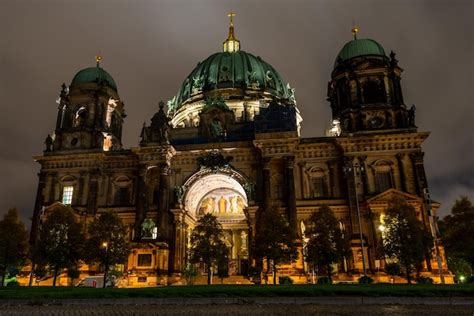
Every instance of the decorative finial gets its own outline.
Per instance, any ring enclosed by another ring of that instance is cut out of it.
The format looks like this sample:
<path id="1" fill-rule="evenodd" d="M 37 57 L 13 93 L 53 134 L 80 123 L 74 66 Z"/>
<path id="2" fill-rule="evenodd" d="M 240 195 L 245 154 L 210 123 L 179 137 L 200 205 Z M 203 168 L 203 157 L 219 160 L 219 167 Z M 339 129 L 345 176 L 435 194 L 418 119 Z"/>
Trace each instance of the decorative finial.
<path id="1" fill-rule="evenodd" d="M 100 51 L 99 54 L 95 56 L 96 64 L 97 62 L 97 66 L 98 68 L 102 59 L 102 56 L 100 55 Z"/>
<path id="2" fill-rule="evenodd" d="M 355 41 L 357 38 L 357 34 L 359 31 L 358 25 L 357 27 L 354 22 L 353 20 L 353 26 L 351 30 L 351 31 L 353 35 Z"/>
<path id="3" fill-rule="evenodd" d="M 233 26 L 233 17 L 236 16 L 236 13 L 235 13 L 231 11 L 226 15 L 230 18 L 230 24 L 228 25 Z"/>
<path id="4" fill-rule="evenodd" d="M 236 39 L 234 31 L 234 28 L 233 19 L 236 15 L 237 14 L 231 11 L 226 15 L 230 18 L 229 25 L 229 31 L 227 40 L 223 43 L 224 47 L 224 52 L 236 52 L 240 50 L 240 41 Z"/>

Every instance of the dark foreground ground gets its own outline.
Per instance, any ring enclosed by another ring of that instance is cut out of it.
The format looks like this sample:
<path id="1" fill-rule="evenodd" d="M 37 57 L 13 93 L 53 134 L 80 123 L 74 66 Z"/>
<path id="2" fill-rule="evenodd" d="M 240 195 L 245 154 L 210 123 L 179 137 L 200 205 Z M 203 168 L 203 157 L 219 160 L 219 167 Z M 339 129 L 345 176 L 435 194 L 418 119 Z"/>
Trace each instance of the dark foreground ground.
<path id="1" fill-rule="evenodd" d="M 34 287 L 0 288 L 0 316 L 9 315 L 166 315 L 352 315 L 358 316 L 369 315 L 414 315 L 418 316 L 429 315 L 467 315 L 474 316 L 474 285 L 400 285 L 376 284 L 374 285 L 324 285 L 262 286 L 176 286 L 156 288 L 128 289 L 104 289 L 57 287 Z"/>
<path id="2" fill-rule="evenodd" d="M 188 315 L 298 315 L 302 316 L 307 315 L 414 315 L 418 316 L 429 315 L 470 315 L 474 315 L 474 305 L 401 305 L 397 304 L 339 305 L 309 304 L 296 305 L 292 304 L 238 304 L 186 305 L 182 306 L 174 305 L 155 305 L 151 304 L 141 305 L 99 305 L 83 306 L 65 305 L 21 306 L 3 306 L 0 312 L 0 316 L 13 315 L 29 315 L 34 316 L 45 315 L 89 315 L 93 316 L 98 315 Z"/>

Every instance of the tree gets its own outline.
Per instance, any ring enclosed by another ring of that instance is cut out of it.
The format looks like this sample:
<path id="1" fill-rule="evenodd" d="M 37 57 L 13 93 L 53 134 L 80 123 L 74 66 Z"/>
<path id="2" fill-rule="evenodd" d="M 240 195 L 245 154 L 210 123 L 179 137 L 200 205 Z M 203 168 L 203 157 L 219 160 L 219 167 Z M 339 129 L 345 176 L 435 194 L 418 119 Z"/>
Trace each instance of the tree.
<path id="1" fill-rule="evenodd" d="M 78 262 L 83 258 L 84 242 L 84 234 L 82 230 L 82 226 L 76 219 L 74 212 L 68 207 L 63 209 L 57 209 L 48 214 L 46 219 L 41 226 L 39 234 L 39 238 L 33 250 L 33 262 L 41 264 L 47 264 L 54 271 L 53 286 L 55 286 L 58 274 L 62 269 L 73 266 L 77 266 Z"/>
<path id="2" fill-rule="evenodd" d="M 446 216 L 440 224 L 440 228 L 446 252 L 449 257 L 462 259 L 468 262 L 473 269 L 474 267 L 474 206 L 470 200 L 465 196 L 461 196 L 455 203 L 451 211 L 451 215 Z"/>
<path id="3" fill-rule="evenodd" d="M 411 283 L 410 273 L 417 267 L 422 264 L 423 260 L 431 254 L 433 243 L 431 235 L 426 231 L 421 222 L 417 217 L 415 209 L 404 200 L 399 198 L 394 198 L 390 203 L 383 220 L 384 229 L 383 234 L 383 252 L 388 258 L 396 259 L 405 270 L 408 283 Z"/>
<path id="4" fill-rule="evenodd" d="M 221 280 L 221 284 L 223 284 L 224 278 L 229 277 L 229 253 L 228 248 L 224 245 L 219 247 L 218 252 L 219 252 L 217 260 L 217 274 L 218 276 Z"/>
<path id="5" fill-rule="evenodd" d="M 101 264 L 104 268 L 104 278 L 103 287 L 106 287 L 107 276 L 110 266 L 117 264 L 124 263 L 127 259 L 131 249 L 130 243 L 127 236 L 127 231 L 120 218 L 115 214 L 110 212 L 103 213 L 91 223 L 88 228 L 89 237 L 86 242 L 86 259 L 88 262 Z"/>
<path id="6" fill-rule="evenodd" d="M 472 268 L 470 264 L 465 260 L 461 258 L 455 257 L 447 257 L 447 263 L 450 271 L 454 274 L 457 281 L 458 282 L 462 281 L 462 277 L 472 276 Z"/>
<path id="7" fill-rule="evenodd" d="M 0 268 L 2 272 L 2 280 L 0 286 L 4 286 L 6 276 L 8 267 L 21 265 L 26 258 L 28 253 L 28 234 L 24 224 L 20 219 L 16 208 L 11 208 L 4 216 L 0 223 Z"/>
<path id="8" fill-rule="evenodd" d="M 326 270 L 330 283 L 332 279 L 332 273 L 331 265 L 344 259 L 351 255 L 350 242 L 348 236 L 344 234 L 340 227 L 339 223 L 331 210 L 328 206 L 322 206 L 319 210 L 319 212 L 313 212 L 309 220 L 308 225 L 307 236 L 309 239 L 306 246 L 306 250 L 307 260 L 313 264 L 313 266 L 317 266 L 321 269 Z"/>
<path id="9" fill-rule="evenodd" d="M 223 260 L 222 256 L 228 256 L 228 249 L 224 242 L 224 236 L 222 226 L 217 220 L 217 218 L 211 214 L 207 214 L 200 218 L 196 226 L 193 230 L 191 236 L 191 244 L 190 259 L 191 263 L 203 263 L 206 268 L 208 276 L 208 284 L 212 283 L 211 274 L 213 265 L 217 264 L 221 260 Z"/>
<path id="10" fill-rule="evenodd" d="M 253 250 L 256 258 L 260 260 L 266 259 L 267 265 L 267 274 L 271 263 L 273 270 L 273 284 L 276 284 L 277 265 L 294 261 L 297 257 L 297 249 L 294 240 L 294 235 L 288 222 L 285 217 L 274 208 L 269 208 L 258 214 L 257 224 L 257 228 Z"/>

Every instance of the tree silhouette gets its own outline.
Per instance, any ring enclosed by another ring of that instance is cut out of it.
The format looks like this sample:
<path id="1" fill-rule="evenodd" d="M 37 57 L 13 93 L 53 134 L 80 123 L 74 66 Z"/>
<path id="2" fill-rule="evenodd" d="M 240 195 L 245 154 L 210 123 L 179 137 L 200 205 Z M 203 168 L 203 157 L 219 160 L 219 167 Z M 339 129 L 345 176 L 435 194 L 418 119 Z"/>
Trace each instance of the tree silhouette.
<path id="1" fill-rule="evenodd" d="M 8 267 L 21 265 L 26 258 L 28 253 L 28 235 L 25 226 L 18 216 L 18 212 L 16 208 L 11 208 L 4 216 L 0 223 L 0 268 L 2 272 L 2 281 L 0 285 L 3 286 L 4 284 Z"/>
<path id="2" fill-rule="evenodd" d="M 456 200 L 450 215 L 446 216 L 440 224 L 443 228 L 443 240 L 447 254 L 450 257 L 466 260 L 470 265 L 472 270 L 474 267 L 474 206 L 470 200 L 464 196 L 462 196 Z M 451 261 L 460 261 L 455 259 Z"/>
<path id="3" fill-rule="evenodd" d="M 255 257 L 259 259 L 259 260 L 266 259 L 267 265 L 267 274 L 271 263 L 273 270 L 273 284 L 276 284 L 277 265 L 284 263 L 289 263 L 297 259 L 297 250 L 292 231 L 286 218 L 274 208 L 269 208 L 258 214 L 257 223 L 257 229 L 253 249 Z"/>
<path id="4" fill-rule="evenodd" d="M 430 256 L 433 245 L 432 237 L 425 229 L 416 214 L 416 210 L 404 200 L 399 198 L 396 198 L 391 201 L 383 219 L 383 223 L 385 227 L 383 234 L 383 251 L 386 256 L 393 259 L 397 259 L 405 270 L 408 283 L 411 283 L 410 272 L 421 264 L 425 258 Z"/>
<path id="5" fill-rule="evenodd" d="M 211 214 L 207 214 L 200 218 L 192 232 L 191 237 L 190 261 L 193 263 L 203 263 L 206 268 L 208 276 L 208 284 L 211 284 L 211 272 L 213 265 L 219 264 L 222 266 L 228 256 L 228 249 L 224 242 L 224 236 L 222 226 L 217 220 L 217 218 Z"/>
<path id="6" fill-rule="evenodd" d="M 57 276 L 62 269 L 69 267 L 76 266 L 83 257 L 84 234 L 82 230 L 82 226 L 76 219 L 74 212 L 68 207 L 63 209 L 57 209 L 48 214 L 40 229 L 39 238 L 33 250 L 33 258 L 35 263 L 47 264 L 54 271 L 53 286 L 56 286 Z"/>
<path id="7" fill-rule="evenodd" d="M 323 270 L 326 270 L 330 283 L 332 272 L 331 265 L 342 260 L 351 256 L 350 243 L 348 236 L 344 234 L 340 227 L 339 223 L 331 210 L 328 206 L 322 206 L 319 210 L 319 212 L 313 212 L 308 222 L 307 236 L 308 240 L 306 247 L 306 259 L 314 265 L 312 266 L 317 266 Z"/>
<path id="8" fill-rule="evenodd" d="M 103 286 L 105 289 L 109 267 L 112 265 L 123 263 L 127 260 L 129 253 L 130 255 L 131 247 L 127 235 L 127 231 L 120 218 L 115 214 L 111 212 L 104 212 L 90 224 L 88 230 L 89 237 L 86 243 L 86 259 L 88 262 L 101 264 L 104 268 L 104 279 Z"/>

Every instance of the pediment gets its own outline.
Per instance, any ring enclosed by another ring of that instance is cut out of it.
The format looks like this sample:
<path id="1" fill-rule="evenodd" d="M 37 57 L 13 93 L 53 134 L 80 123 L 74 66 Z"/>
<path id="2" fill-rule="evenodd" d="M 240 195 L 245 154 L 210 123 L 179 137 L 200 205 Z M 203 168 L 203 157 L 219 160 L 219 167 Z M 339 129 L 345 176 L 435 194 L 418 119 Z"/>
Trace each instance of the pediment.
<path id="1" fill-rule="evenodd" d="M 78 214 L 76 213 L 78 212 L 69 205 L 66 205 L 58 201 L 57 201 L 50 205 L 45 207 L 44 212 L 45 213 L 49 213 L 56 210 L 69 210 L 73 211 L 74 214 Z"/>
<path id="2" fill-rule="evenodd" d="M 392 189 L 387 190 L 367 200 L 367 203 L 371 204 L 376 203 L 386 203 L 397 197 L 402 198 L 408 202 L 422 202 L 422 198 L 418 196 L 392 188 Z"/>

